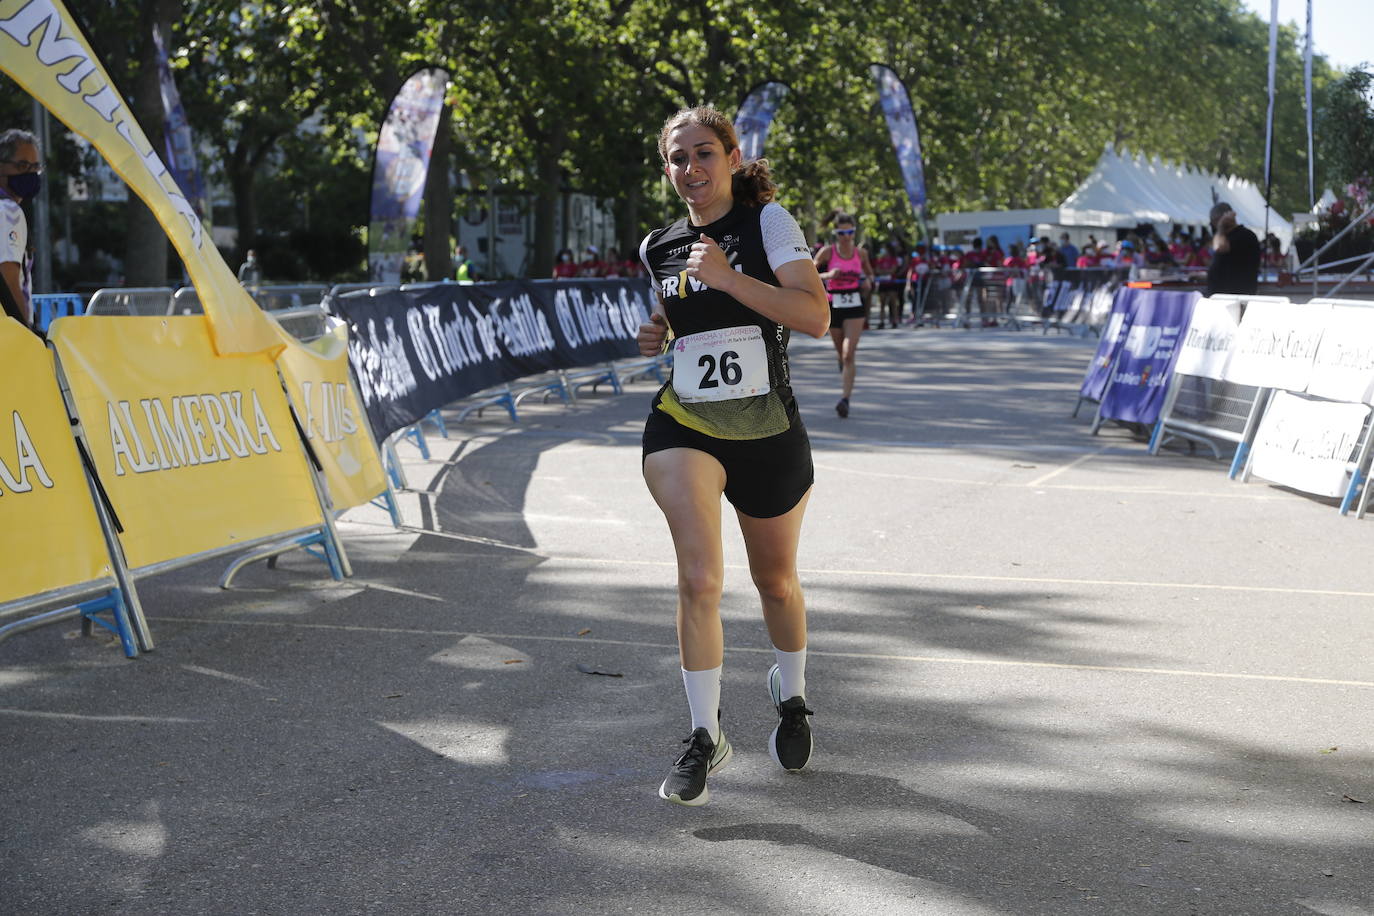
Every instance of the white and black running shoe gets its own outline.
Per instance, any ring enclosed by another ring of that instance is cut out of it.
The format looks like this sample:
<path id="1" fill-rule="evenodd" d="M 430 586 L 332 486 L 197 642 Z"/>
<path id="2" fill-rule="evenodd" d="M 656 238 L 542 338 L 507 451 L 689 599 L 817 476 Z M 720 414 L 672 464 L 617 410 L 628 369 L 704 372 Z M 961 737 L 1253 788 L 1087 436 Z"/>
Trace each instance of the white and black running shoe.
<path id="1" fill-rule="evenodd" d="M 768 671 L 768 683 L 771 700 L 781 719 L 769 738 L 769 751 L 773 759 L 786 770 L 795 772 L 804 769 L 811 758 L 813 747 L 812 733 L 807 717 L 814 714 L 806 705 L 804 698 L 799 696 L 781 700 L 781 679 L 778 665 L 774 664 Z"/>
<path id="2" fill-rule="evenodd" d="M 732 747 L 721 728 L 719 742 L 712 741 L 707 728 L 698 727 L 682 742 L 689 745 L 688 750 L 675 762 L 669 775 L 660 786 L 659 795 L 664 800 L 686 806 L 699 806 L 709 802 L 709 791 L 706 784 L 707 776 L 730 760 L 732 753 Z"/>

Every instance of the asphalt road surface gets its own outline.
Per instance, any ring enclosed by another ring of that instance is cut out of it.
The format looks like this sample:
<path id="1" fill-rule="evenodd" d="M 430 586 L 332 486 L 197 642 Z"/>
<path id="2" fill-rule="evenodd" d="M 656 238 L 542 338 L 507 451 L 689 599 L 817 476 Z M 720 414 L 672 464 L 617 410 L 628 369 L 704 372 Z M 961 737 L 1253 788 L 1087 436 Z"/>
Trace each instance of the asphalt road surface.
<path id="1" fill-rule="evenodd" d="M 737 756 L 711 779 L 711 804 L 692 810 L 662 803 L 655 790 L 690 729 L 675 650 L 672 543 L 639 475 L 639 437 L 653 385 L 640 381 L 621 396 L 586 393 L 575 407 L 529 403 L 518 426 L 498 412 L 430 437 L 432 460 L 401 444 L 410 484 L 401 531 L 371 506 L 352 511 L 342 525 L 356 577 L 336 584 L 305 554 L 251 567 L 222 592 L 215 562 L 143 582 L 140 591 L 159 648 L 132 662 L 106 637 L 82 638 L 73 623 L 22 635 L 0 645 L 1 911 L 18 914 L 874 914 L 1374 914 L 1374 586 L 1369 563 L 1373 522 L 1340 517 L 1332 503 L 1263 483 L 1228 481 L 1223 463 L 1178 450 L 1152 457 L 1131 431 L 1069 416 L 1094 342 L 1025 332 L 919 329 L 866 334 L 850 419 L 837 418 L 838 376 L 828 340 L 794 343 L 794 376 L 818 467 L 799 560 L 812 626 L 808 683 L 818 750 L 808 772 L 783 774 L 764 746 L 775 720 L 763 679 L 772 658 L 736 531 L 727 523 L 723 721 Z"/>

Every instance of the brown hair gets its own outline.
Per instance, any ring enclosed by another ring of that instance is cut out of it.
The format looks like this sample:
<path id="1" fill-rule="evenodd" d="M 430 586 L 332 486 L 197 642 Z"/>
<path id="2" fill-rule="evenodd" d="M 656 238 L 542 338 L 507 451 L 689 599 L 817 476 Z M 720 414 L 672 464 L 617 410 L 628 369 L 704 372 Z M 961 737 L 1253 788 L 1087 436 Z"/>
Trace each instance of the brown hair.
<path id="1" fill-rule="evenodd" d="M 695 124 L 708 128 L 716 134 L 727 155 L 740 146 L 733 124 L 719 111 L 709 106 L 700 106 L 693 108 L 680 110 L 665 121 L 658 138 L 658 150 L 662 160 L 666 165 L 668 138 L 672 132 L 686 125 Z M 750 206 L 761 206 L 773 200 L 776 194 L 776 186 L 772 180 L 769 164 L 766 159 L 754 159 L 742 163 L 732 174 L 732 194 L 735 200 Z"/>

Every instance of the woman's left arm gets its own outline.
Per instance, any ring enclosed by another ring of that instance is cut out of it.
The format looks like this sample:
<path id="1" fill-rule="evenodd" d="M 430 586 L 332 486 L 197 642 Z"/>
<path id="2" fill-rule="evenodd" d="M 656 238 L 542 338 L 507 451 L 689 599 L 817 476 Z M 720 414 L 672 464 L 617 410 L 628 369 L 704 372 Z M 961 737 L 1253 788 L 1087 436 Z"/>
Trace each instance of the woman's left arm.
<path id="1" fill-rule="evenodd" d="M 687 262 L 686 273 L 711 287 L 727 294 L 754 311 L 793 330 L 819 338 L 827 333 L 830 321 L 829 306 L 823 285 L 813 262 L 808 259 L 797 259 L 780 265 L 773 271 L 780 285 L 775 286 L 734 270 L 716 242 L 703 234 L 693 246 Z"/>

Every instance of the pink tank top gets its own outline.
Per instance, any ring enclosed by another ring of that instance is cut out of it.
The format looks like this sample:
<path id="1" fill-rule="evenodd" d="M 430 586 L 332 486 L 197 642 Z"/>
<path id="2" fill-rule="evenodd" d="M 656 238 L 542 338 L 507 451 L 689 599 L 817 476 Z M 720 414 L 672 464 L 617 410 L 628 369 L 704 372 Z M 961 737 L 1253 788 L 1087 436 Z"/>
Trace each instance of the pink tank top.
<path id="1" fill-rule="evenodd" d="M 857 245 L 849 258 L 840 257 L 837 248 L 832 248 L 827 269 L 852 272 L 855 276 L 851 278 L 833 277 L 826 281 L 827 289 L 832 292 L 847 291 L 852 291 L 860 288 L 860 279 L 863 275 L 862 260 Z"/>

